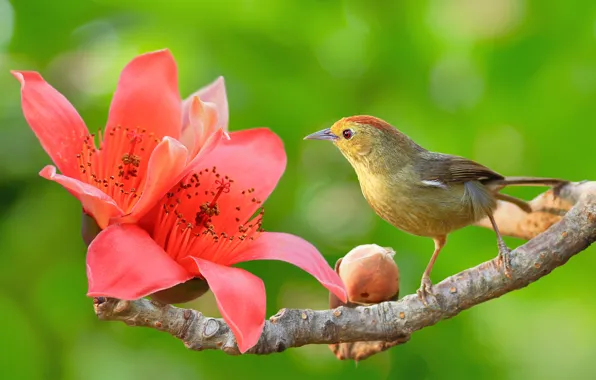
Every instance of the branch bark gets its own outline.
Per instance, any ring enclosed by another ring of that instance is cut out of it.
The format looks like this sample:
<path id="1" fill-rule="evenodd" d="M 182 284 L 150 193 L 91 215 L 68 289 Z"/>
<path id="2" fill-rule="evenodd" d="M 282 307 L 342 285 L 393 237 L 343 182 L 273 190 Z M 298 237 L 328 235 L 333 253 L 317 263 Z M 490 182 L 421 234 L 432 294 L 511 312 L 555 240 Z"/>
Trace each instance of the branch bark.
<path id="1" fill-rule="evenodd" d="M 495 217 L 502 233 L 531 240 L 511 252 L 512 273 L 509 279 L 497 265 L 496 258 L 447 278 L 434 286 L 435 298 L 425 307 L 415 295 L 408 295 L 396 302 L 385 302 L 375 305 L 355 308 L 341 307 L 329 310 L 283 309 L 266 321 L 263 333 L 258 343 L 246 353 L 253 354 L 266 354 L 283 351 L 288 348 L 314 344 L 330 344 L 342 342 L 363 342 L 378 341 L 403 343 L 409 339 L 411 333 L 452 317 L 473 306 L 526 286 L 566 263 L 571 257 L 585 249 L 596 240 L 596 182 L 583 182 L 566 184 L 555 191 L 550 190 L 534 199 L 531 203 L 536 212 L 526 214 L 507 204 L 500 205 Z M 206 316 L 195 310 L 179 308 L 144 299 L 134 301 L 100 298 L 95 298 L 94 303 L 96 315 L 102 320 L 120 321 L 132 326 L 144 326 L 166 332 L 183 341 L 187 348 L 195 350 L 217 349 L 232 355 L 239 355 L 234 336 L 223 320 Z M 487 221 L 481 221 L 478 225 L 491 228 Z"/>

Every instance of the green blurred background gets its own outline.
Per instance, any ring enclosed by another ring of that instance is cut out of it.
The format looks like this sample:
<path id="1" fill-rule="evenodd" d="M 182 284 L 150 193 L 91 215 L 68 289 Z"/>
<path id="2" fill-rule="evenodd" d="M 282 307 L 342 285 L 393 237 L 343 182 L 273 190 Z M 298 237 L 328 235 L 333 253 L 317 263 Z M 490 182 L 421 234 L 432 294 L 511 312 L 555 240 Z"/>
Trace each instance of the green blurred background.
<path id="1" fill-rule="evenodd" d="M 594 293 L 595 250 L 591 248 L 534 285 L 472 309 L 455 318 L 416 333 L 410 342 L 358 364 L 337 361 L 325 346 L 306 347 L 264 357 L 230 357 L 220 352 L 190 352 L 176 339 L 156 331 L 97 321 L 86 293 L 84 247 L 79 235 L 80 205 L 59 186 L 39 178 L 37 172 L 49 161 L 21 115 L 18 83 L 9 74 L 10 69 L 36 69 L 73 102 L 92 130 L 103 126 L 120 68 L 138 53 L 170 47 L 179 65 L 183 97 L 222 74 L 227 79 L 231 131 L 267 125 L 284 139 L 289 159 L 288 169 L 267 205 L 266 229 L 296 233 L 315 243 L 331 264 L 357 244 L 372 243 L 395 247 L 402 276 L 402 295 L 414 292 L 433 249 L 432 240 L 400 233 L 374 215 L 362 198 L 353 170 L 331 144 L 302 141 L 302 137 L 350 114 L 372 114 L 386 119 L 429 149 L 467 156 L 508 175 L 556 176 L 575 180 L 596 179 L 593 151 L 596 135 L 596 3 L 592 1 L 556 2 L 513 0 L 414 0 L 386 2 L 304 0 L 184 1 L 95 0 L 86 1 L 0 0 L 0 333 L 0 377 L 4 379 L 263 379 L 348 378 L 411 379 L 472 378 L 497 379 L 579 379 L 596 377 L 596 304 Z M 259 262 L 244 266 L 264 279 L 268 290 L 268 316 L 283 307 L 326 308 L 327 294 L 317 282 L 301 271 L 282 262 Z M 493 231 L 472 227 L 454 233 L 433 271 L 434 282 L 497 255 Z M 190 305 L 212 316 L 219 315 L 211 294 Z M 538 192 L 521 190 L 515 193 L 530 198 Z M 509 238 L 512 247 L 523 242 Z"/>

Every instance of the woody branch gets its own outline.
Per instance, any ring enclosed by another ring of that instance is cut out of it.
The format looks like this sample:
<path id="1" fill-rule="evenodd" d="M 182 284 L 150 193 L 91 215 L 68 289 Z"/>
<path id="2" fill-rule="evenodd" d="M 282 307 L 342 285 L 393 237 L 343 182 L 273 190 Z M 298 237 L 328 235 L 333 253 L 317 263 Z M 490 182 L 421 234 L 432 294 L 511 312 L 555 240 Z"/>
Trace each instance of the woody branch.
<path id="1" fill-rule="evenodd" d="M 288 348 L 314 344 L 330 344 L 342 342 L 362 342 L 379 341 L 403 343 L 408 340 L 411 333 L 435 324 L 444 319 L 450 318 L 473 306 L 526 286 L 566 263 L 571 257 L 585 249 L 596 240 L 596 182 L 569 183 L 557 190 L 557 195 L 551 190 L 539 196 L 531 202 L 535 212 L 527 214 L 507 204 L 500 205 L 495 215 L 496 220 L 504 234 L 532 240 L 514 250 L 511 255 L 512 272 L 510 278 L 505 276 L 495 259 L 463 271 L 446 279 L 435 285 L 436 298 L 427 306 L 423 305 L 416 295 L 408 295 L 396 302 L 385 302 L 371 306 L 351 308 L 343 307 L 329 310 L 283 309 L 266 322 L 263 333 L 257 344 L 246 353 L 253 354 L 266 354 L 283 351 Z M 166 332 L 183 341 L 187 348 L 195 350 L 217 349 L 232 355 L 239 354 L 233 334 L 223 320 L 205 316 L 199 311 L 164 305 L 145 299 L 126 301 L 114 299 L 96 298 L 94 302 L 96 315 L 102 320 L 121 321 L 129 325 L 149 327 Z M 479 226 L 490 227 L 488 221 L 480 221 Z"/>

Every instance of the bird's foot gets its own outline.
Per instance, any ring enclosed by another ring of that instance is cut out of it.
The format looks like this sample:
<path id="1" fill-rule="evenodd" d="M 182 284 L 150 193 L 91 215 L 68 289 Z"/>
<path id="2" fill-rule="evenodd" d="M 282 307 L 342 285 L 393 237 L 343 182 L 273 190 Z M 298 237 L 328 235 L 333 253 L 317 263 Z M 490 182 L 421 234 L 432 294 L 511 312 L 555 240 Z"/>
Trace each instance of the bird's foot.
<path id="1" fill-rule="evenodd" d="M 504 274 L 509 278 L 511 278 L 512 272 L 510 260 L 510 256 L 511 250 L 504 244 L 499 244 L 499 248 L 498 261 L 499 265 L 503 267 L 504 271 Z"/>
<path id="2" fill-rule="evenodd" d="M 422 303 L 426 306 L 428 305 L 427 298 L 427 297 L 432 296 L 434 296 L 433 287 L 433 285 L 431 281 L 429 276 L 423 276 L 421 282 L 421 286 L 417 291 L 418 298 L 422 301 Z"/>

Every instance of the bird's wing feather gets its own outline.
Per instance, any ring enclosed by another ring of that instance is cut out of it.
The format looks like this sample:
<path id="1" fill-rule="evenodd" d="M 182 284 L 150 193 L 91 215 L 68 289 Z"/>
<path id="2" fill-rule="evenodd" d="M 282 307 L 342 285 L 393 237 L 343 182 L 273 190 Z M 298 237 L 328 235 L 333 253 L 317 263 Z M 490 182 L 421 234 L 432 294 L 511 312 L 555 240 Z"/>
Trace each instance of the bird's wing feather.
<path id="1" fill-rule="evenodd" d="M 503 176 L 480 164 L 471 160 L 462 157 L 431 152 L 427 152 L 427 157 L 419 162 L 418 172 L 421 173 L 421 181 L 438 181 L 445 184 L 454 183 L 464 183 L 470 181 L 478 181 L 483 182 L 488 180 L 503 179 Z"/>

